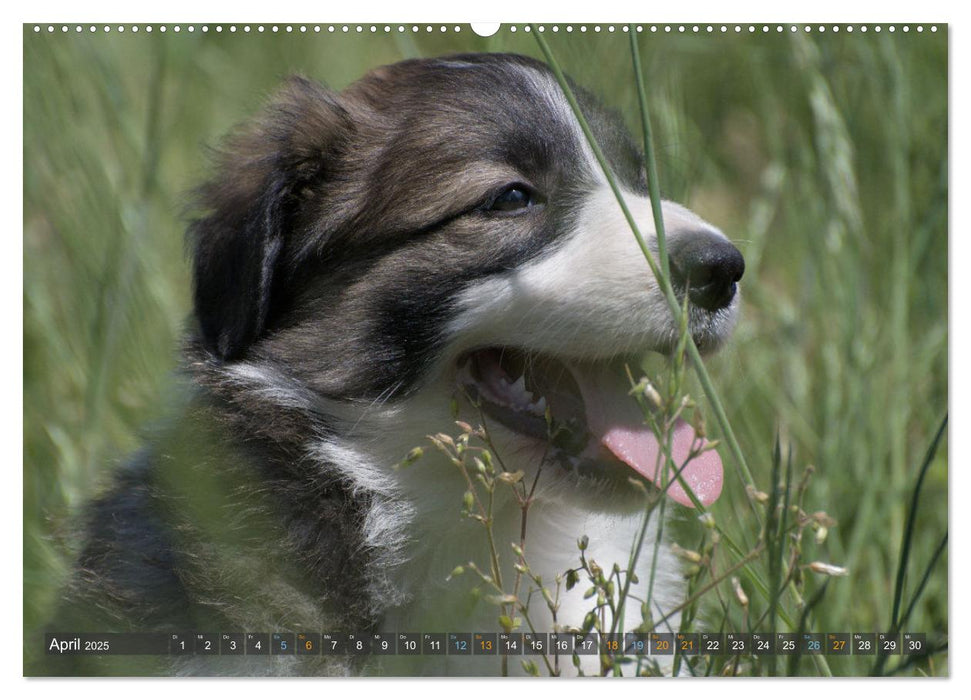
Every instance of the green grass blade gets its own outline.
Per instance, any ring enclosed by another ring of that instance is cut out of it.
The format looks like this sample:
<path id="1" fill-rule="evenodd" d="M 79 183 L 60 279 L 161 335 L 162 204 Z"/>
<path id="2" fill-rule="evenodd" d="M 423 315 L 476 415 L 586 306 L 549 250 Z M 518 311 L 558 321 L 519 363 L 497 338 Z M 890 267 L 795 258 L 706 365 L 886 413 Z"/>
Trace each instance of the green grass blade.
<path id="1" fill-rule="evenodd" d="M 665 279 L 670 280 L 670 271 L 663 218 L 660 207 L 660 191 L 655 158 L 652 151 L 653 138 L 641 63 L 636 41 L 636 29 L 632 24 L 629 28 L 629 36 L 633 66 L 640 110 L 646 158 L 645 163 L 649 193 L 651 200 L 656 231 L 658 232 L 658 255 L 662 274 Z"/>
<path id="2" fill-rule="evenodd" d="M 948 541 L 948 534 L 946 532 L 925 568 L 925 571 L 904 613 L 898 622 L 894 632 L 904 628 L 921 596 L 937 561 L 946 549 Z"/>
<path id="3" fill-rule="evenodd" d="M 936 453 L 941 439 L 947 426 L 948 418 L 946 414 L 939 428 L 926 453 L 913 490 L 902 542 L 895 587 L 890 629 L 896 631 L 899 624 L 898 616 L 903 593 L 904 580 L 914 535 L 914 529 L 919 502 L 919 497 L 925 477 Z"/>

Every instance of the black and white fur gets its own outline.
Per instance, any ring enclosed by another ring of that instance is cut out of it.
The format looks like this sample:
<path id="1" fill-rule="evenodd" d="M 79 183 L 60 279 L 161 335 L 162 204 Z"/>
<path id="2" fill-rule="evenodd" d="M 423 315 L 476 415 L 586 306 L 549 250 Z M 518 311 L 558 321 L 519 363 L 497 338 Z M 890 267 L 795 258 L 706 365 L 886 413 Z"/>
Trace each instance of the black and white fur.
<path id="1" fill-rule="evenodd" d="M 571 361 L 597 362 L 673 348 L 678 328 L 555 78 L 541 62 L 512 55 L 468 55 L 406 62 L 378 68 L 339 95 L 303 78 L 289 80 L 262 115 L 227 139 L 213 178 L 200 192 L 200 209 L 189 233 L 194 262 L 195 329 L 186 340 L 183 372 L 194 394 L 181 418 L 159 430 L 90 510 L 89 539 L 61 617 L 71 629 L 237 631 L 496 631 L 496 606 L 470 596 L 471 578 L 445 579 L 458 563 L 487 561 L 482 527 L 459 516 L 465 483 L 457 470 L 433 450 L 408 469 L 392 468 L 430 433 L 454 431 L 452 401 L 470 424 L 479 419 L 455 381 L 464 356 L 481 347 L 509 347 Z M 557 466 L 545 466 L 529 516 L 528 555 L 547 582 L 578 564 L 576 538 L 589 535 L 588 554 L 604 566 L 625 565 L 642 515 L 637 491 Z M 497 658 L 423 657 L 361 663 L 346 659 L 196 657 L 175 658 L 177 672 L 210 674 L 315 673 L 495 674 Z M 585 113 L 646 239 L 654 246 L 653 221 L 640 154 L 618 117 L 576 89 Z M 680 205 L 666 202 L 662 208 L 681 294 L 705 294 L 690 272 L 738 255 L 720 232 Z M 718 347 L 734 326 L 738 303 L 733 290 L 721 302 L 691 307 L 691 332 L 704 351 Z M 507 464 L 533 475 L 546 446 L 495 421 L 490 427 Z M 662 547 L 653 606 L 666 611 L 678 601 L 680 572 L 668 550 Z M 497 504 L 496 539 L 502 546 L 519 539 L 519 510 L 510 499 Z M 582 584 L 564 595 L 557 622 L 578 627 L 589 606 Z M 538 629 L 551 630 L 551 620 L 534 604 Z M 626 629 L 641 621 L 638 606 L 630 606 Z M 644 582 L 649 556 L 636 566 Z"/>

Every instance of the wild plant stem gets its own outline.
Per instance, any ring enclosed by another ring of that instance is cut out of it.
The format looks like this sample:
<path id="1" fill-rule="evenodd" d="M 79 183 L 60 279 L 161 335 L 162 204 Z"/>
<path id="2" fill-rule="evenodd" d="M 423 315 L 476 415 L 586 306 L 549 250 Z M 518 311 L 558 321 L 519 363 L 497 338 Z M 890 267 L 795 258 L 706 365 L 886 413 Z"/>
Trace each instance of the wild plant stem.
<path id="1" fill-rule="evenodd" d="M 906 524 L 904 529 L 896 579 L 891 619 L 891 629 L 895 629 L 898 624 L 898 615 L 903 593 L 904 582 L 915 526 L 920 494 L 924 480 L 935 455 L 947 425 L 948 418 L 946 414 L 926 453 L 913 489 Z"/>
<path id="2" fill-rule="evenodd" d="M 791 481 L 791 449 L 788 454 L 784 489 L 780 481 L 781 461 L 781 447 L 779 435 L 777 430 L 772 467 L 772 489 L 769 503 L 770 513 L 766 527 L 765 539 L 769 554 L 769 570 L 768 633 L 774 638 L 776 631 L 776 621 L 781 593 L 781 575 L 788 508 L 788 498 Z M 774 654 L 769 659 L 769 675 L 774 677 L 778 663 Z"/>
<path id="3" fill-rule="evenodd" d="M 946 549 L 948 541 L 948 533 L 946 532 L 931 557 L 923 575 L 916 589 L 906 610 L 892 631 L 896 632 L 903 628 L 909 619 L 927 583 L 937 561 Z"/>
<path id="4" fill-rule="evenodd" d="M 670 272 L 662 212 L 659 206 L 654 206 L 654 202 L 660 202 L 659 179 L 657 173 L 655 160 L 650 152 L 650 156 L 645 158 L 647 180 L 656 230 L 658 231 L 658 255 L 660 262 L 660 268 L 665 279 L 670 280 Z M 641 117 L 645 154 L 652 146 L 653 140 L 639 51 L 637 47 L 635 26 L 629 25 L 629 38 Z"/>
<path id="5" fill-rule="evenodd" d="M 652 629 L 656 629 L 661 623 L 665 622 L 671 617 L 695 602 L 702 596 L 725 580 L 734 573 L 752 561 L 758 558 L 764 549 L 764 544 L 760 543 L 742 559 L 724 571 L 721 576 L 715 578 L 708 584 L 699 590 L 680 604 L 669 611 L 661 618 L 653 624 Z"/>
<path id="6" fill-rule="evenodd" d="M 531 631 L 536 632 L 536 630 L 528 614 L 528 606 L 521 606 L 520 611 L 527 625 Z M 548 653 L 543 653 L 541 656 L 546 667 L 551 676 L 558 675 L 551 664 L 548 657 Z"/>

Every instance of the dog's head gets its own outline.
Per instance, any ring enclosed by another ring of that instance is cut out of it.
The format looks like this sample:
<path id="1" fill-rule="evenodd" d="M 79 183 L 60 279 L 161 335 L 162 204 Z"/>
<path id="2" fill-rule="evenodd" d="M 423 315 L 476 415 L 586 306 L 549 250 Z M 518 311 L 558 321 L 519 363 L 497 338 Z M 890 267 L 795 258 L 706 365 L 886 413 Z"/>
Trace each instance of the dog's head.
<path id="1" fill-rule="evenodd" d="M 338 95 L 304 79 L 291 79 L 261 118 L 232 137 L 224 150 L 217 177 L 201 191 L 205 210 L 189 230 L 195 256 L 195 305 L 201 341 L 215 362 L 270 365 L 314 395 L 331 400 L 394 403 L 434 386 L 458 387 L 515 436 L 529 442 L 548 438 L 547 405 L 555 421 L 574 426 L 583 437 L 575 453 L 590 458 L 602 446 L 644 475 L 653 467 L 646 427 L 629 398 L 623 363 L 649 350 L 670 352 L 678 341 L 678 327 L 564 95 L 548 68 L 532 59 L 507 55 L 469 55 L 404 62 L 375 70 Z M 663 204 L 675 293 L 690 300 L 689 330 L 703 352 L 716 348 L 732 330 L 737 310 L 736 285 L 745 266 L 740 255 L 721 233 L 678 204 Z M 619 119 L 577 88 L 579 102 L 650 248 L 657 249 L 641 154 Z M 720 491 L 720 465 L 703 464 L 689 480 L 704 502 Z M 674 449 L 686 455 L 695 434 L 678 426 Z"/>

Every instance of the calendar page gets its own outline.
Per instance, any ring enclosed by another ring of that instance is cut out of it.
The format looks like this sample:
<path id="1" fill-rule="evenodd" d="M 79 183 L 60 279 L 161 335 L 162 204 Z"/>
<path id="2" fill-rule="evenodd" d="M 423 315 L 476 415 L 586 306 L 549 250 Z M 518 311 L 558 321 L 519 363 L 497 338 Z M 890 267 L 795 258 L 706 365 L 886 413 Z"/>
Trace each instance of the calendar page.
<path id="1" fill-rule="evenodd" d="M 24 676 L 948 677 L 949 28 L 945 23 L 764 24 L 115 23 L 23 24 L 23 342 Z"/>

